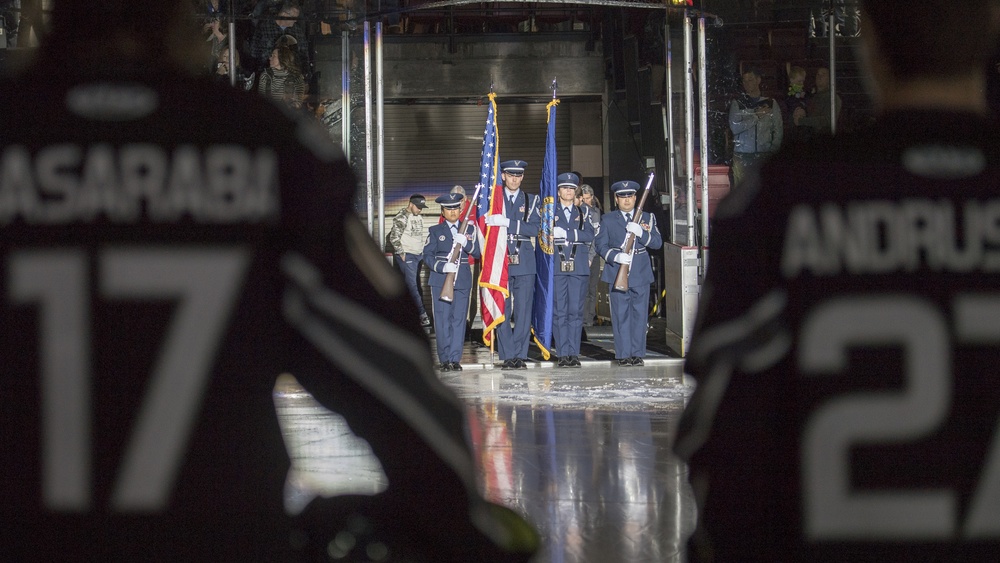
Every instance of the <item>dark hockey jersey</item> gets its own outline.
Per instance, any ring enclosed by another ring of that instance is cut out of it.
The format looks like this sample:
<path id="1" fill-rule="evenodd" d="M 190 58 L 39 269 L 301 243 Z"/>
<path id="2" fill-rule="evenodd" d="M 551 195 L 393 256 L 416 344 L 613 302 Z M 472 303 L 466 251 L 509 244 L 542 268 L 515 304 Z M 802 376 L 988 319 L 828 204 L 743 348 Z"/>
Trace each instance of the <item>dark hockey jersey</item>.
<path id="1" fill-rule="evenodd" d="M 1000 551 L 1000 176 L 1000 130 L 993 122 L 970 115 L 915 111 L 884 116 L 873 129 L 782 152 L 721 203 L 713 224 L 708 270 L 686 367 L 698 382 L 680 427 L 674 449 L 689 462 L 691 483 L 699 500 L 700 524 L 690 543 L 693 560 L 740 561 L 994 561 Z"/>
<path id="2" fill-rule="evenodd" d="M 106 68 L 44 67 L 13 80 L 0 100 L 0 493 L 0 551 L 8 561 L 253 561 L 296 559 L 307 540 L 321 554 L 343 522 L 315 520 L 318 536 L 285 514 L 282 501 L 288 461 L 271 398 L 277 375 L 291 373 L 319 402 L 345 417 L 354 432 L 369 441 L 389 480 L 382 513 L 447 560 L 476 560 L 484 544 L 469 515 L 478 503 L 460 401 L 437 380 L 412 300 L 351 209 L 357 182 L 342 155 L 313 120 L 292 119 L 260 97 L 163 67 L 117 65 Z"/>

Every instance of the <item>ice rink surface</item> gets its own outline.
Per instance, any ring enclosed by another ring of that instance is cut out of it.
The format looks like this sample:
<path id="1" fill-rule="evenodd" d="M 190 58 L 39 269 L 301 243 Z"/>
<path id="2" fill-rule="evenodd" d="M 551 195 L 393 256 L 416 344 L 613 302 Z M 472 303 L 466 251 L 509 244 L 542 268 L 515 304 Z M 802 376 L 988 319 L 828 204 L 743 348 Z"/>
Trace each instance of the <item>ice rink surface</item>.
<path id="1" fill-rule="evenodd" d="M 483 495 L 521 513 L 537 527 L 543 538 L 543 548 L 535 563 L 681 562 L 684 539 L 694 526 L 695 508 L 685 469 L 669 449 L 683 407 L 694 386 L 683 374 L 683 360 L 651 349 L 644 367 L 618 367 L 613 361 L 613 342 L 593 329 L 580 368 L 560 368 L 533 355 L 528 370 L 503 370 L 492 366 L 488 349 L 467 341 L 460 372 L 439 372 L 440 379 L 454 390 L 465 403 Z M 289 497 L 307 502 L 315 490 L 330 494 L 353 492 L 371 494 L 387 486 L 380 467 L 365 442 L 353 436 L 340 418 L 321 408 L 292 382 L 278 387 L 275 400 L 294 463 Z"/>

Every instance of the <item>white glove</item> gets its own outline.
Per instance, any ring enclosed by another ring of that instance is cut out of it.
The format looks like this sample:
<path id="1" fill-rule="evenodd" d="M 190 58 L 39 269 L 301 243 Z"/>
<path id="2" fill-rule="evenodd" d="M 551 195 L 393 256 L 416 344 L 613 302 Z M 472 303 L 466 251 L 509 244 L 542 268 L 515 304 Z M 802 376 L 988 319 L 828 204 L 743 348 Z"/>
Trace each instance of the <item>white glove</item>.
<path id="1" fill-rule="evenodd" d="M 632 257 L 630 253 L 620 252 L 616 256 L 614 261 L 619 264 L 630 265 L 632 261 Z"/>
<path id="2" fill-rule="evenodd" d="M 637 237 L 641 237 L 643 233 L 643 228 L 637 223 L 633 222 L 629 222 L 626 226 L 626 231 L 632 234 Z"/>
<path id="3" fill-rule="evenodd" d="M 558 226 L 553 227 L 553 237 L 556 239 L 567 239 L 567 233 L 566 229 Z"/>
<path id="4" fill-rule="evenodd" d="M 446 262 L 442 268 L 443 273 L 447 274 L 448 273 L 454 273 L 458 271 L 458 264 L 451 262 Z"/>
<path id="5" fill-rule="evenodd" d="M 486 225 L 490 226 L 501 227 L 509 227 L 510 223 L 509 219 L 503 216 L 498 214 L 488 215 L 485 220 Z"/>
<path id="6" fill-rule="evenodd" d="M 456 232 L 452 232 L 453 244 L 458 244 L 459 246 L 464 248 L 468 242 L 468 238 L 463 234 Z"/>

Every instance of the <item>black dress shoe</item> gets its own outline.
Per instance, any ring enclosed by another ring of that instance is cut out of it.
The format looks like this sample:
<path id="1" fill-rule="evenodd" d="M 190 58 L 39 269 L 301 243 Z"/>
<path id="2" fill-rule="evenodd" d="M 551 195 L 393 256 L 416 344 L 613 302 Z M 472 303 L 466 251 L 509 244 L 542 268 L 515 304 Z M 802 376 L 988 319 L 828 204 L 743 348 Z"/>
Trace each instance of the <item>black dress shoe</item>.
<path id="1" fill-rule="evenodd" d="M 512 360 L 508 359 L 503 361 L 501 365 L 501 369 L 504 370 L 514 369 L 515 367 Z"/>
<path id="2" fill-rule="evenodd" d="M 518 358 L 518 359 L 514 360 L 516 361 L 516 366 L 515 364 L 516 369 L 526 369 L 527 367 L 526 361 L 527 360 Z"/>
<path id="3" fill-rule="evenodd" d="M 568 367 L 581 367 L 582 364 L 577 356 L 572 356 L 568 364 L 567 363 Z"/>
<path id="4" fill-rule="evenodd" d="M 451 362 L 451 367 L 452 371 L 463 371 L 463 369 L 459 362 Z"/>
<path id="5" fill-rule="evenodd" d="M 558 367 L 567 367 L 571 364 L 569 364 L 570 358 L 568 357 L 563 356 L 558 358 L 558 362 L 557 363 Z"/>
<path id="6" fill-rule="evenodd" d="M 451 363 L 449 362 L 443 362 L 440 367 L 440 371 L 445 372 L 451 371 Z"/>
<path id="7" fill-rule="evenodd" d="M 622 358 L 617 360 L 618 366 L 623 367 L 628 367 L 632 366 L 632 363 L 631 358 Z"/>
<path id="8" fill-rule="evenodd" d="M 644 366 L 644 361 L 642 358 L 638 357 L 635 357 L 631 358 L 631 365 L 634 366 Z"/>

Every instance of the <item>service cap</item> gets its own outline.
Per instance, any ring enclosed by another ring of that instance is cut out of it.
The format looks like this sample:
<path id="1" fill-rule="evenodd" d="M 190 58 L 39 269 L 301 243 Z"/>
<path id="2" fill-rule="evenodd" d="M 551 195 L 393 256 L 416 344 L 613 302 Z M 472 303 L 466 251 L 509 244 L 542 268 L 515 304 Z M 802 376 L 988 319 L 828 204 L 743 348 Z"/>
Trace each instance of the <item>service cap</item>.
<path id="1" fill-rule="evenodd" d="M 440 196 L 435 199 L 435 202 L 445 209 L 452 209 L 460 207 L 464 198 L 464 194 L 452 193 L 448 193 Z"/>
<path id="2" fill-rule="evenodd" d="M 510 175 L 518 176 L 523 174 L 527 165 L 525 161 L 516 159 L 505 161 L 500 163 L 501 172 Z"/>
<path id="3" fill-rule="evenodd" d="M 570 187 L 579 188 L 579 177 L 574 173 L 570 172 L 558 175 L 557 180 L 557 188 L 566 187 Z"/>
<path id="4" fill-rule="evenodd" d="M 640 187 L 638 183 L 634 181 L 629 181 L 627 180 L 614 183 L 611 187 L 612 193 L 616 196 L 626 196 L 633 195 L 638 191 Z"/>

